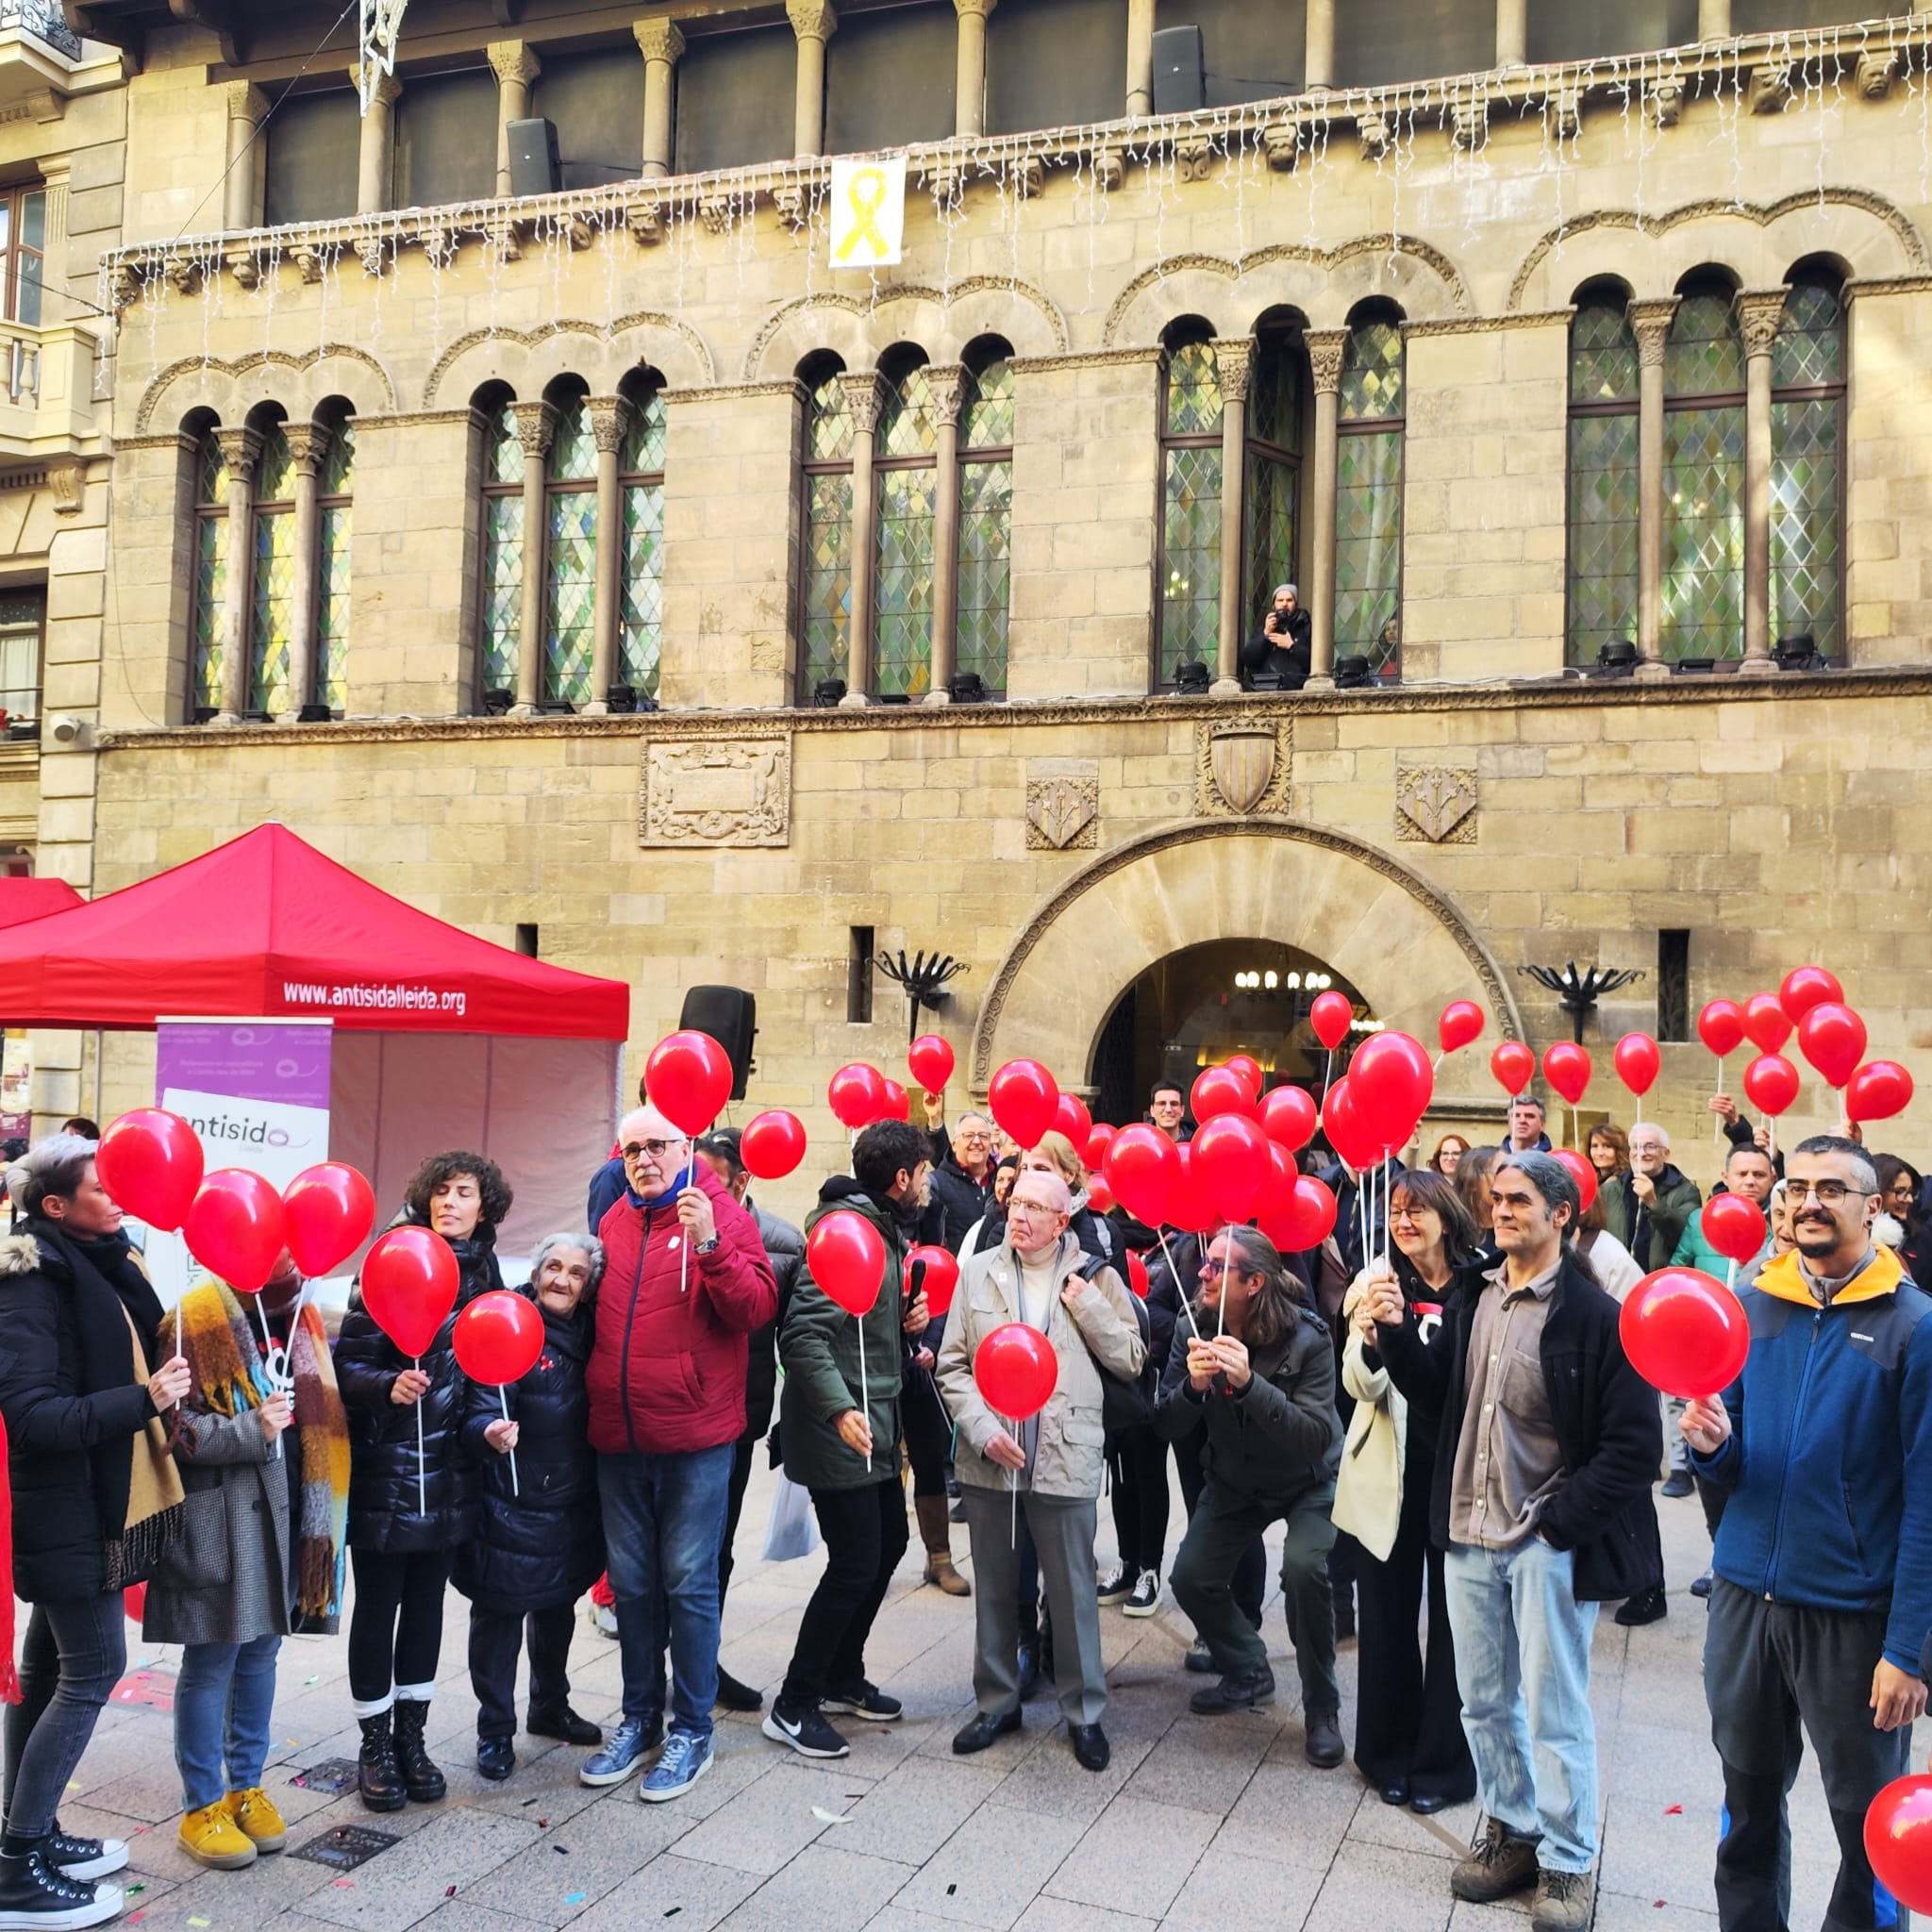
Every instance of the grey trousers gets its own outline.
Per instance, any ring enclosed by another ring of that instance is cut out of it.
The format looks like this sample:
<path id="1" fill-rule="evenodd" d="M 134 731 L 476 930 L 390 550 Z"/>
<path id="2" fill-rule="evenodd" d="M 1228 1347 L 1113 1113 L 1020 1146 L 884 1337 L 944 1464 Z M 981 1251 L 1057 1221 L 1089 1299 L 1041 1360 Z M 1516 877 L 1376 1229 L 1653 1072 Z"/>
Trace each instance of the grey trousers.
<path id="1" fill-rule="evenodd" d="M 1069 1724 L 1097 1724 L 1108 1703 L 1094 1568 L 1096 1500 L 1038 1496 L 1022 1489 L 1018 1507 L 1035 1543 L 1054 1633 L 1056 1681 L 1061 1710 Z M 976 1637 L 974 1687 L 979 1712 L 1000 1718 L 1019 1708 L 1017 1585 L 1019 1555 L 1013 1533 L 1013 1504 L 1010 1492 L 961 1483 L 973 1559 Z"/>

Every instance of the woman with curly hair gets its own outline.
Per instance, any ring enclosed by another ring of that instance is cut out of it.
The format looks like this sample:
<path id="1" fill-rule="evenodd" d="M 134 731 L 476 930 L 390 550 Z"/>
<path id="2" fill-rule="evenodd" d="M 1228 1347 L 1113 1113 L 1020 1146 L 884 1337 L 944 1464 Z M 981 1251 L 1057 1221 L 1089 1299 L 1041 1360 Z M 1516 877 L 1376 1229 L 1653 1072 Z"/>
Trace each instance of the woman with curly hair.
<path id="1" fill-rule="evenodd" d="M 446 1780 L 424 1749 L 424 1735 L 439 1658 L 443 1600 L 455 1548 L 475 1533 L 479 1507 L 475 1466 L 460 1439 L 467 1387 L 453 1350 L 454 1310 L 418 1362 L 403 1355 L 363 1307 L 358 1290 L 342 1324 L 334 1360 L 352 1438 L 347 1538 L 356 1586 L 347 1643 L 351 1694 L 362 1735 L 358 1781 L 365 1807 L 379 1811 L 442 1798 Z M 409 1182 L 395 1225 L 426 1226 L 449 1243 L 460 1271 L 457 1311 L 483 1292 L 504 1287 L 494 1253 L 495 1231 L 512 1203 L 512 1192 L 496 1164 L 479 1154 L 453 1151 L 426 1159 Z"/>

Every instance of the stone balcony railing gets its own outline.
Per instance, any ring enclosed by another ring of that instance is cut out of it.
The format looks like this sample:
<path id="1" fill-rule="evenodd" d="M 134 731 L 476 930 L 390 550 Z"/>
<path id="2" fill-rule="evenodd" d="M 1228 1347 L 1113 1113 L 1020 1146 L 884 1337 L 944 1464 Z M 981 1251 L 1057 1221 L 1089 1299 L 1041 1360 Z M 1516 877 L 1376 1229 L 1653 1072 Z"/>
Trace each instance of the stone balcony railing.
<path id="1" fill-rule="evenodd" d="M 72 325 L 38 327 L 12 322 L 0 322 L 0 462 L 14 463 L 78 454 L 100 443 L 93 391 L 97 341 L 91 332 Z"/>

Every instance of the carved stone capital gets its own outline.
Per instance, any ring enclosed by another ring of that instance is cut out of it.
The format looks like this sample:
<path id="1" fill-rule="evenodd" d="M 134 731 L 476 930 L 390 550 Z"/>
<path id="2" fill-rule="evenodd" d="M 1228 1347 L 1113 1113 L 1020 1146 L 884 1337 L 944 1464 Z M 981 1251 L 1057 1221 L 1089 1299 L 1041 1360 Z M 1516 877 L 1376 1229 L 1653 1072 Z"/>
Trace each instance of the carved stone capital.
<path id="1" fill-rule="evenodd" d="M 623 396 L 590 397 L 588 406 L 594 441 L 600 454 L 612 454 L 621 451 L 630 418 L 630 405 Z"/>
<path id="2" fill-rule="evenodd" d="M 381 277 L 389 256 L 390 243 L 382 235 L 372 234 L 364 237 L 357 243 L 357 253 L 365 274 L 372 278 Z"/>
<path id="3" fill-rule="evenodd" d="M 536 52 L 521 40 L 490 42 L 485 49 L 490 65 L 499 83 L 519 81 L 527 87 L 541 75 L 541 62 Z"/>
<path id="4" fill-rule="evenodd" d="M 1196 135 L 1180 138 L 1173 144 L 1177 177 L 1184 182 L 1203 182 L 1211 178 L 1217 164 L 1224 157 L 1206 135 Z"/>
<path id="5" fill-rule="evenodd" d="M 837 31 L 839 21 L 831 0 L 788 0 L 786 11 L 795 36 L 800 41 L 811 40 L 823 42 L 828 41 Z"/>
<path id="6" fill-rule="evenodd" d="M 1386 116 L 1378 111 L 1370 110 L 1362 113 L 1357 120 L 1357 133 L 1360 157 L 1365 161 L 1373 162 L 1381 160 L 1389 150 L 1391 139 L 1390 125 Z"/>
<path id="7" fill-rule="evenodd" d="M 1676 296 L 1633 301 L 1627 305 L 1626 313 L 1636 343 L 1641 367 L 1657 367 L 1661 365 L 1670 329 L 1677 306 Z"/>
<path id="8" fill-rule="evenodd" d="M 48 485 L 53 497 L 55 513 L 63 517 L 77 516 L 84 505 L 87 467 L 86 461 L 76 458 L 50 461 L 46 473 Z"/>
<path id="9" fill-rule="evenodd" d="M 331 431 L 311 422 L 290 422 L 285 426 L 285 435 L 293 466 L 298 474 L 311 477 L 319 475 L 325 461 L 332 441 Z"/>
<path id="10" fill-rule="evenodd" d="M 262 440 L 258 432 L 244 425 L 219 428 L 214 433 L 227 467 L 231 482 L 252 484 L 262 447 Z"/>
<path id="11" fill-rule="evenodd" d="M 515 220 L 500 219 L 486 226 L 486 250 L 497 263 L 506 264 L 521 259 L 521 227 Z"/>
<path id="12" fill-rule="evenodd" d="M 1478 150 L 1487 142 L 1488 103 L 1486 98 L 1457 98 L 1452 102 L 1448 118 L 1451 148 L 1468 152 Z"/>
<path id="13" fill-rule="evenodd" d="M 658 204 L 654 200 L 632 203 L 625 211 L 625 224 L 634 241 L 641 246 L 656 245 L 663 241 L 664 235 Z"/>
<path id="14" fill-rule="evenodd" d="M 1676 125 L 1681 116 L 1684 100 L 1684 89 L 1681 80 L 1674 77 L 1663 77 L 1656 81 L 1649 91 L 1647 105 L 1650 117 L 1660 129 Z"/>
<path id="15" fill-rule="evenodd" d="M 322 281 L 325 271 L 325 262 L 321 252 L 312 245 L 301 244 L 292 249 L 292 258 L 304 284 L 317 284 Z"/>
<path id="16" fill-rule="evenodd" d="M 1857 74 L 1857 86 L 1862 96 L 1869 99 L 1881 99 L 1887 95 L 1897 74 L 1898 60 L 1895 52 L 1884 51 L 1866 54 L 1858 60 Z"/>
<path id="17" fill-rule="evenodd" d="M 797 182 L 781 180 L 771 190 L 773 205 L 782 223 L 794 233 L 807 227 L 809 218 L 806 190 Z M 649 239 L 661 239 L 661 233 Z"/>
<path id="18" fill-rule="evenodd" d="M 1791 98 L 1791 78 L 1790 66 L 1768 64 L 1752 70 L 1748 92 L 1750 110 L 1755 114 L 1775 114 L 1784 112 Z"/>
<path id="19" fill-rule="evenodd" d="M 221 90 L 225 105 L 227 118 L 231 121 L 242 121 L 252 126 L 259 124 L 268 113 L 269 104 L 267 93 L 258 86 L 246 80 L 225 83 Z"/>
<path id="20" fill-rule="evenodd" d="M 1558 140 L 1574 140 L 1580 134 L 1582 97 L 1581 89 L 1574 84 L 1557 89 L 1548 99 L 1548 111 L 1551 130 Z"/>
<path id="21" fill-rule="evenodd" d="M 1313 386 L 1317 391 L 1332 393 L 1338 391 L 1343 358 L 1349 333 L 1346 329 L 1308 331 L 1304 337 L 1309 356 Z"/>
<path id="22" fill-rule="evenodd" d="M 1747 359 L 1770 356 L 1785 310 L 1786 290 L 1779 289 L 1769 291 L 1740 291 L 1735 298 L 1734 305 Z"/>
<path id="23" fill-rule="evenodd" d="M 640 841 L 641 847 L 783 847 L 789 845 L 791 782 L 791 742 L 789 735 L 706 741 L 646 741 L 642 749 Z"/>
<path id="24" fill-rule="evenodd" d="M 971 16 L 985 20 L 994 9 L 999 0 L 954 0 L 957 14 L 962 18 Z"/>
<path id="25" fill-rule="evenodd" d="M 840 380 L 846 411 L 852 421 L 855 434 L 869 438 L 875 432 L 881 402 L 879 379 L 875 372 L 843 373 Z"/>
<path id="26" fill-rule="evenodd" d="M 1220 390 L 1225 402 L 1245 405 L 1249 391 L 1254 344 L 1250 339 L 1217 339 L 1214 344 Z"/>
<path id="27" fill-rule="evenodd" d="M 369 97 L 372 107 L 380 107 L 386 109 L 392 108 L 402 93 L 402 82 L 392 75 L 382 75 L 377 77 Z M 348 70 L 351 81 L 360 90 L 362 83 L 362 64 L 358 61 L 352 64 Z"/>
<path id="28" fill-rule="evenodd" d="M 225 264 L 238 285 L 244 290 L 253 291 L 258 286 L 261 276 L 261 264 L 254 249 L 239 248 L 230 250 L 225 255 Z"/>
<path id="29" fill-rule="evenodd" d="M 926 374 L 932 416 L 938 424 L 958 425 L 965 391 L 965 371 L 961 365 L 929 365 Z"/>
<path id="30" fill-rule="evenodd" d="M 1305 142 L 1304 131 L 1300 122 L 1293 115 L 1284 115 L 1267 125 L 1263 132 L 1263 144 L 1270 168 L 1281 172 L 1292 171 L 1296 166 Z"/>
<path id="31" fill-rule="evenodd" d="M 525 459 L 547 457 L 554 436 L 557 417 L 555 408 L 546 401 L 513 403 L 510 408 L 518 425 L 520 438 Z"/>
<path id="32" fill-rule="evenodd" d="M 685 51 L 686 40 L 675 23 L 667 18 L 634 22 L 633 34 L 640 50 L 647 62 L 663 62 L 674 66 Z"/>
<path id="33" fill-rule="evenodd" d="M 1044 162 L 1039 155 L 1028 153 L 1008 162 L 1008 178 L 1016 195 L 1022 199 L 1035 198 L 1042 192 L 1044 183 Z"/>
<path id="34" fill-rule="evenodd" d="M 200 284 L 200 271 L 198 262 L 185 257 L 173 257 L 164 263 L 163 274 L 167 283 L 179 293 L 186 295 L 193 293 Z"/>
<path id="35" fill-rule="evenodd" d="M 1110 192 L 1122 186 L 1124 175 L 1124 158 L 1120 150 L 1110 143 L 1102 142 L 1095 144 L 1091 158 L 1091 173 L 1097 185 L 1103 190 Z"/>

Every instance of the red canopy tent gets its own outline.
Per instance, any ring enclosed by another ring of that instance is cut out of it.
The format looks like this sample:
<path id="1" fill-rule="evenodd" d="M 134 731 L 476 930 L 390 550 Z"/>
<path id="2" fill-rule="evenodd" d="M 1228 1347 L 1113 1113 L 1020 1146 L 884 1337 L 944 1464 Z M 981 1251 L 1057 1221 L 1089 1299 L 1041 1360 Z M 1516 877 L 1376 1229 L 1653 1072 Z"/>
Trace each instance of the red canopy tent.
<path id="1" fill-rule="evenodd" d="M 463 932 L 385 893 L 278 824 L 265 824 L 201 857 L 125 889 L 0 932 L 0 1013 L 9 1024 L 86 1030 L 153 1029 L 163 1017 L 283 1018 L 332 1022 L 330 1154 L 368 1172 L 387 1213 L 423 1157 L 453 1146 L 477 1149 L 501 1163 L 518 1198 L 498 1240 L 508 1253 L 554 1229 L 581 1224 L 585 1186 L 609 1147 L 629 998 L 626 985 L 540 962 Z"/>
<path id="2" fill-rule="evenodd" d="M 69 883 L 55 877 L 8 877 L 0 880 L 0 929 L 40 919 L 87 903 Z"/>

